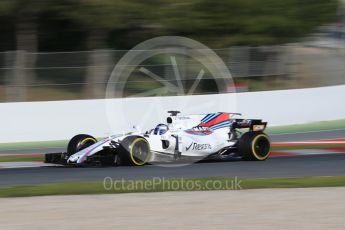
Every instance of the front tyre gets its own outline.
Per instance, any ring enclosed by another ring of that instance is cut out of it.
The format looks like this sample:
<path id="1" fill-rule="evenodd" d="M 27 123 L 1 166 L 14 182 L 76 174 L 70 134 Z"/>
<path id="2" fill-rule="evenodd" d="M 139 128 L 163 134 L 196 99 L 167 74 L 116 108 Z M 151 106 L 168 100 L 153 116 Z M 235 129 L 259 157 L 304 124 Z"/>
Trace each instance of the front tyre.
<path id="1" fill-rule="evenodd" d="M 68 156 L 70 156 L 92 145 L 98 141 L 93 137 L 89 135 L 83 134 L 79 134 L 75 136 L 69 141 L 67 148 L 67 152 Z"/>
<path id="2" fill-rule="evenodd" d="M 270 151 L 271 146 L 269 137 L 266 134 L 262 132 L 255 132 L 251 131 L 242 135 L 239 140 L 238 146 L 239 152 L 242 157 L 244 160 L 257 161 L 263 161 L 267 159 L 269 157 Z"/>
<path id="3" fill-rule="evenodd" d="M 144 165 L 148 163 L 151 157 L 151 153 L 150 148 L 148 141 L 144 138 L 140 136 L 127 136 L 121 143 L 120 148 L 120 152 L 121 160 L 124 164 L 129 165 L 136 166 L 140 166 Z"/>

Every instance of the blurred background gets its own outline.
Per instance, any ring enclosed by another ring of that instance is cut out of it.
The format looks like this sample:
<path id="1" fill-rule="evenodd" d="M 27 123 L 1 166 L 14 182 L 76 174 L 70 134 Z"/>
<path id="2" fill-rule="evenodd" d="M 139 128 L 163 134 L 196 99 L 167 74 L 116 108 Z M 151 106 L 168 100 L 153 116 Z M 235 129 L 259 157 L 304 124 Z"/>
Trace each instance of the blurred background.
<path id="1" fill-rule="evenodd" d="M 104 98 L 106 84 L 112 70 L 120 58 L 130 49 L 138 43 L 157 36 L 185 36 L 201 42 L 214 50 L 224 61 L 234 78 L 236 91 L 258 91 L 315 87 L 345 84 L 345 0 L 187 0 L 60 0 L 56 1 L 36 0 L 0 0 L 0 102 L 64 100 Z M 124 95 L 138 94 L 145 90 L 157 88 L 160 83 L 137 72 L 126 83 Z M 173 81 L 171 64 L 166 57 L 157 57 L 142 64 L 156 74 L 169 81 Z M 183 72 L 183 81 L 185 86 L 191 85 L 199 70 L 198 64 L 187 58 L 178 57 L 178 63 Z M 218 93 L 211 77 L 206 74 L 194 94 Z"/>

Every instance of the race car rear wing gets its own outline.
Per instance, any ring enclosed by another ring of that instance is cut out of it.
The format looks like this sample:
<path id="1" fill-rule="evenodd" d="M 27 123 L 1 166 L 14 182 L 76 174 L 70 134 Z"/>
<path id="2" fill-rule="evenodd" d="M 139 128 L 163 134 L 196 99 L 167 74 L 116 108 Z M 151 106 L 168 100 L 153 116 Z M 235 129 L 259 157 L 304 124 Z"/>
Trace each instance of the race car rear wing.
<path id="1" fill-rule="evenodd" d="M 235 120 L 230 120 L 232 121 L 231 126 L 231 130 L 237 129 L 248 128 L 251 130 L 249 131 L 263 131 L 266 129 L 267 123 L 268 122 L 263 122 L 262 120 L 258 119 L 233 119 Z"/>

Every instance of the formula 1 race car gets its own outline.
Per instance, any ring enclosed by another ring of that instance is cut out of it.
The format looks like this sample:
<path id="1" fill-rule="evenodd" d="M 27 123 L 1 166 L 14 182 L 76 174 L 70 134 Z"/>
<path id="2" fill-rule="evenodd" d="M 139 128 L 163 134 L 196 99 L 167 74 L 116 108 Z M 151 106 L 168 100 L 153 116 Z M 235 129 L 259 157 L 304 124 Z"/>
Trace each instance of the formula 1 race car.
<path id="1" fill-rule="evenodd" d="M 237 113 L 218 112 L 201 115 L 179 115 L 180 111 L 169 111 L 169 115 L 166 120 L 166 124 L 159 124 L 154 128 L 144 133 L 136 131 L 125 134 L 120 134 L 111 136 L 98 141 L 94 137 L 84 134 L 75 135 L 70 141 L 67 147 L 67 152 L 57 153 L 49 153 L 45 154 L 45 162 L 49 163 L 73 165 L 127 165 L 140 166 L 148 163 L 161 162 L 169 162 L 198 161 L 206 159 L 213 159 L 224 160 L 230 157 L 239 157 L 244 160 L 257 161 L 262 161 L 267 159 L 270 153 L 270 138 L 263 132 L 268 124 L 257 119 L 245 119 L 233 118 L 242 115 Z"/>

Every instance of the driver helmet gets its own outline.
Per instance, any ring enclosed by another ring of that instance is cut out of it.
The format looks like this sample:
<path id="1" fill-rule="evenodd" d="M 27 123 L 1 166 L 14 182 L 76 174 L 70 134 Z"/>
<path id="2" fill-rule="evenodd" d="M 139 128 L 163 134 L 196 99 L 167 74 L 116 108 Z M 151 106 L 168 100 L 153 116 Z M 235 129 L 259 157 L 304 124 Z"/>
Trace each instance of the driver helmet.
<path id="1" fill-rule="evenodd" d="M 153 134 L 157 135 L 161 135 L 165 134 L 168 130 L 168 126 L 164 124 L 158 124 L 155 128 L 153 132 Z"/>

